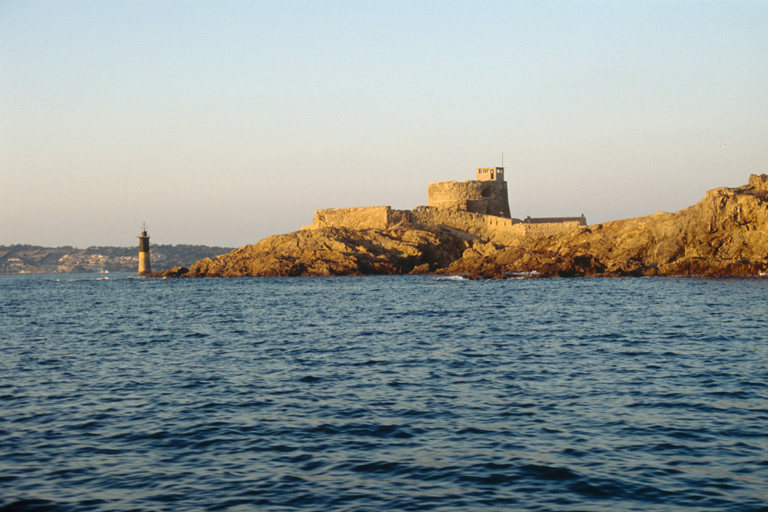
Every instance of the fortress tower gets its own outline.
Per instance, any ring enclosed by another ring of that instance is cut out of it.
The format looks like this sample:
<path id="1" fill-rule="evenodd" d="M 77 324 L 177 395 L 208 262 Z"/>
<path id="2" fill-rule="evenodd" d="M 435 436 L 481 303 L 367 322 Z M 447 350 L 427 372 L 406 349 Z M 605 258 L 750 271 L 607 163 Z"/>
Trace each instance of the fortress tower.
<path id="1" fill-rule="evenodd" d="M 145 226 L 143 226 L 141 234 L 138 238 L 140 239 L 139 248 L 139 259 L 138 274 L 143 275 L 151 273 L 149 238 Z"/>
<path id="2" fill-rule="evenodd" d="M 454 181 L 430 183 L 428 187 L 428 206 L 446 210 L 458 210 L 507 218 L 511 218 L 508 195 L 507 183 L 504 178 L 504 167 L 499 167 L 476 168 L 476 180 L 461 182 Z"/>

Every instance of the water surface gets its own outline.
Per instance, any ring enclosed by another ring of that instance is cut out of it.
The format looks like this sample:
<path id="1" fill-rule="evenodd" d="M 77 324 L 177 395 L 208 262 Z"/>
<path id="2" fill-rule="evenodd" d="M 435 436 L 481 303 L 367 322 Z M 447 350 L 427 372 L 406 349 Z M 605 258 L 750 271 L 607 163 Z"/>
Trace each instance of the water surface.
<path id="1" fill-rule="evenodd" d="M 110 274 L 108 280 L 92 275 L 0 276 L 0 510 L 103 511 L 267 510 L 271 511 L 490 510 L 637 511 L 768 510 L 768 279 L 675 278 L 442 281 L 432 276 L 153 280 Z"/>

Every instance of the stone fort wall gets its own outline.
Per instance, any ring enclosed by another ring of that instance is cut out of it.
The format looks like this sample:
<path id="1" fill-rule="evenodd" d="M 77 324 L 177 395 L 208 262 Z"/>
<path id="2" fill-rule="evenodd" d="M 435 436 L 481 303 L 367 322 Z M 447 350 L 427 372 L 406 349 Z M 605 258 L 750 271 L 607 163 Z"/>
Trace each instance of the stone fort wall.
<path id="1" fill-rule="evenodd" d="M 440 224 L 498 241 L 503 243 L 526 237 L 543 237 L 574 230 L 582 226 L 580 219 L 573 219 L 554 222 L 533 224 L 524 222 L 518 219 L 504 218 L 471 212 L 451 210 L 443 210 L 428 206 L 421 206 L 410 212 L 410 224 Z"/>
<path id="2" fill-rule="evenodd" d="M 507 218 L 511 218 L 508 196 L 507 182 L 503 181 L 490 180 L 484 181 L 474 180 L 462 182 L 453 181 L 429 183 L 428 188 L 428 206 L 445 210 L 454 210 L 471 212 Z"/>
<path id="3" fill-rule="evenodd" d="M 379 206 L 377 207 L 364 207 L 317 210 L 312 225 L 302 226 L 302 230 L 327 228 L 366 229 L 390 229 L 405 225 L 426 224 L 439 224 L 504 243 L 508 243 L 526 237 L 543 237 L 577 229 L 583 224 L 578 220 L 535 224 L 522 222 L 518 219 L 505 218 L 466 211 L 444 210 L 429 206 L 421 206 L 411 211 L 403 210 L 394 210 L 389 206 Z"/>
<path id="4" fill-rule="evenodd" d="M 584 213 L 579 217 L 557 217 L 535 218 L 527 217 L 523 222 L 527 224 L 545 224 L 554 223 L 573 222 L 577 222 L 581 226 L 588 226 Z"/>
<path id="5" fill-rule="evenodd" d="M 302 226 L 302 229 L 317 229 L 331 227 L 353 229 L 388 229 L 402 222 L 408 222 L 409 211 L 394 210 L 389 206 L 377 206 L 375 207 L 362 207 L 316 210 L 312 225 Z"/>

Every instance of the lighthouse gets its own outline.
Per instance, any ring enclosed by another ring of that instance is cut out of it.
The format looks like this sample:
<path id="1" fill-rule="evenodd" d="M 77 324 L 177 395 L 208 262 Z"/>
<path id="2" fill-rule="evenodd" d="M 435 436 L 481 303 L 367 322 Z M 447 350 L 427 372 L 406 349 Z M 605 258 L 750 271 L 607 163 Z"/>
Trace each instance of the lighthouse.
<path id="1" fill-rule="evenodd" d="M 150 257 L 149 238 L 150 238 L 147 233 L 146 226 L 144 225 L 141 232 L 141 235 L 138 237 L 140 241 L 139 246 L 139 257 L 138 274 L 143 275 L 151 273 Z"/>

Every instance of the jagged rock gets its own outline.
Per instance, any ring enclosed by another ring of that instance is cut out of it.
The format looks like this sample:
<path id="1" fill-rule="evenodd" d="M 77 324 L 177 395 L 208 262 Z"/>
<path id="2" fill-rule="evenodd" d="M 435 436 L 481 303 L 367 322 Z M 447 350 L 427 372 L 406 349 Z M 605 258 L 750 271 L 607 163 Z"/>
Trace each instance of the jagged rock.
<path id="1" fill-rule="evenodd" d="M 458 259 L 475 237 L 437 226 L 403 228 L 387 230 L 373 229 L 358 230 L 331 228 L 307 230 L 269 237 L 254 245 L 246 246 L 225 255 L 201 260 L 191 267 L 186 277 L 239 276 L 313 276 L 423 273 L 441 268 Z"/>
<path id="2" fill-rule="evenodd" d="M 150 274 L 146 277 L 153 277 L 170 278 L 181 277 L 185 275 L 189 272 L 189 269 L 181 266 L 176 266 L 167 270 L 155 273 Z"/>
<path id="3" fill-rule="evenodd" d="M 715 276 L 754 275 L 768 270 L 768 175 L 752 176 L 745 187 L 712 189 L 698 204 L 675 213 L 658 212 L 652 215 L 554 232 L 532 230 L 502 238 L 475 229 L 470 233 L 442 225 L 401 223 L 390 229 L 355 229 L 324 227 L 269 237 L 254 245 L 246 246 L 221 256 L 200 260 L 186 272 L 173 272 L 180 276 L 309 276 L 424 273 L 459 273 L 478 278 L 502 278 L 510 274 L 536 273 L 543 277 L 600 276 L 710 275 Z"/>
<path id="4" fill-rule="evenodd" d="M 525 240 L 519 245 L 504 248 L 492 254 L 480 258 L 466 253 L 443 272 L 487 275 L 490 269 L 497 273 L 537 271 L 543 276 L 625 276 L 648 275 L 755 275 L 768 269 L 768 175 L 752 175 L 748 185 L 732 189 L 722 188 L 709 191 L 704 199 L 695 205 L 675 213 L 658 213 L 648 216 L 599 224 L 556 235 Z"/>

